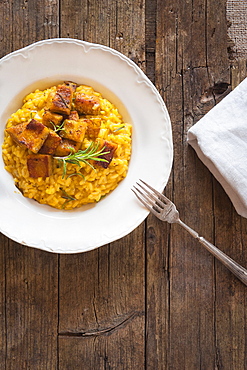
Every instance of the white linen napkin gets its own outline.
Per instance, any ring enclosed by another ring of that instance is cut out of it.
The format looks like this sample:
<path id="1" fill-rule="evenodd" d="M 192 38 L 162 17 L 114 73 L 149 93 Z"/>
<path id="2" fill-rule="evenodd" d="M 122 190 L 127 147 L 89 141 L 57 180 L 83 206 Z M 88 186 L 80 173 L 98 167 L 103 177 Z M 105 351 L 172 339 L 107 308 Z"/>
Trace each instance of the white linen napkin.
<path id="1" fill-rule="evenodd" d="M 230 93 L 193 126 L 188 130 L 188 142 L 195 150 L 199 158 L 208 168 L 223 187 L 231 200 L 238 214 L 247 218 L 247 77 Z"/>

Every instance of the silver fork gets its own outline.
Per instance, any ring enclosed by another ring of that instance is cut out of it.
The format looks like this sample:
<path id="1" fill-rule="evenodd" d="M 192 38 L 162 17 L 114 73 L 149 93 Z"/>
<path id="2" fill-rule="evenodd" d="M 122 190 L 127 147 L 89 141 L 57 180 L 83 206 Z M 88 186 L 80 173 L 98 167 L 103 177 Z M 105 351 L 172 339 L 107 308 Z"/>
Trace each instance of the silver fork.
<path id="1" fill-rule="evenodd" d="M 207 249 L 215 257 L 220 261 L 239 279 L 247 286 L 247 270 L 237 263 L 216 247 L 198 234 L 197 232 L 192 229 L 179 219 L 179 212 L 178 212 L 175 205 L 165 196 L 156 190 L 145 182 L 140 180 L 141 183 L 137 183 L 132 190 L 143 205 L 152 213 L 158 218 L 163 221 L 167 221 L 169 223 L 177 223 L 185 229 Z"/>

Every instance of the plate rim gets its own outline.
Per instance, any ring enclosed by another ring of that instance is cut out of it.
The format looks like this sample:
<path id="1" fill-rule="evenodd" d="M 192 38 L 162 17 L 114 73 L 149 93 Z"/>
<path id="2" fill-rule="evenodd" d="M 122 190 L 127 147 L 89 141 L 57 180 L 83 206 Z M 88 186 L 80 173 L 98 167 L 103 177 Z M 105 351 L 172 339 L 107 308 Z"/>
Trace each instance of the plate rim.
<path id="1" fill-rule="evenodd" d="M 11 58 L 36 48 L 45 44 L 52 44 L 57 43 L 61 44 L 66 43 L 75 44 L 86 47 L 87 47 L 90 52 L 90 49 L 98 49 L 109 52 L 118 57 L 134 69 L 138 76 L 140 76 L 144 79 L 140 82 L 145 82 L 154 94 L 162 110 L 169 127 L 169 147 L 170 145 L 168 176 L 160 181 L 158 190 L 162 191 L 167 183 L 171 172 L 173 161 L 173 151 L 172 130 L 170 117 L 164 101 L 155 86 L 141 69 L 131 60 L 126 56 L 120 52 L 105 45 L 98 44 L 71 38 L 53 38 L 38 41 L 7 54 L 0 59 L 0 65 Z M 124 230 L 120 233 L 116 233 L 110 238 L 107 241 L 95 243 L 93 247 L 83 248 L 79 247 L 75 249 L 68 249 L 52 248 L 45 244 L 43 240 L 43 245 L 31 243 L 27 243 L 16 236 L 7 232 L 0 227 L 0 231 L 6 236 L 12 240 L 21 244 L 50 252 L 65 254 L 80 253 L 95 249 L 106 244 L 111 243 L 127 235 L 137 228 L 145 219 L 150 212 L 142 207 L 142 211 L 136 220 L 128 230 Z"/>

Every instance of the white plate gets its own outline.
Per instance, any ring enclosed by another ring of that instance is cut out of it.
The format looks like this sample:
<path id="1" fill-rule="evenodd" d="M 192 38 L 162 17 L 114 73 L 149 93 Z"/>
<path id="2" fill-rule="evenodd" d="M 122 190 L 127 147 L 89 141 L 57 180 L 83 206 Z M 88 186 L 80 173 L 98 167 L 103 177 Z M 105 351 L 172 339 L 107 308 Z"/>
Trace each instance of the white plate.
<path id="1" fill-rule="evenodd" d="M 154 86 L 141 70 L 128 58 L 116 51 L 107 47 L 78 40 L 61 38 L 41 41 L 7 55 L 0 60 L 0 120 L 1 124 L 0 141 L 1 147 L 4 136 L 4 128 L 8 117 L 20 107 L 24 96 L 37 88 L 42 89 L 65 80 L 71 80 L 81 84 L 86 84 L 91 86 L 118 107 L 123 119 L 133 124 L 133 134 L 132 153 L 127 176 L 112 193 L 93 206 L 85 206 L 72 211 L 60 211 L 23 197 L 16 188 L 12 176 L 5 170 L 1 153 L 0 166 L 0 231 L 8 237 L 22 244 L 52 252 L 63 253 L 75 253 L 87 251 L 106 244 L 122 237 L 134 230 L 147 216 L 148 212 L 139 202 L 131 190 L 136 181 L 140 178 L 154 186 L 157 190 L 162 191 L 167 183 L 171 169 L 173 157 L 172 137 L 170 120 L 165 104 Z"/>

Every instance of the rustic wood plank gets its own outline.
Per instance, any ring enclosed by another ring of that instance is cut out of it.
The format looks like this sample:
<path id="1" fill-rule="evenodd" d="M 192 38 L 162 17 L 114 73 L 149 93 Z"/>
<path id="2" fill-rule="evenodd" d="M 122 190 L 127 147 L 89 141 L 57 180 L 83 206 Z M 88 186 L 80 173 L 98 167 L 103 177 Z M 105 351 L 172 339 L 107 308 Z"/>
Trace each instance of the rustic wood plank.
<path id="1" fill-rule="evenodd" d="M 216 261 L 215 306 L 215 343 L 217 356 L 216 360 L 217 366 L 221 368 L 228 367 L 229 369 L 242 368 L 246 368 L 247 364 L 247 360 L 245 348 L 243 341 L 246 331 L 246 317 L 245 313 L 246 301 L 246 288 L 230 273 L 221 264 Z M 214 203 L 215 225 L 215 244 L 242 265 L 247 266 L 247 257 L 245 249 L 242 247 L 247 243 L 246 220 L 238 216 L 225 192 L 221 188 L 220 184 L 214 181 Z M 216 24 L 208 28 L 209 36 L 211 33 L 210 43 L 211 51 L 208 47 L 208 63 L 212 66 L 211 71 L 213 70 L 214 80 L 230 83 L 233 82 L 232 89 L 243 79 L 240 73 L 238 82 L 236 79 L 236 74 L 230 74 L 233 69 L 230 70 L 226 55 L 227 49 L 222 45 L 227 45 L 227 33 L 226 22 L 220 26 L 220 21 L 225 15 L 225 1 L 220 1 L 216 10 L 214 2 L 209 2 L 208 7 L 208 18 L 214 17 Z M 216 64 L 216 52 L 212 52 L 218 48 L 219 57 Z M 218 36 L 223 40 L 219 48 Z M 215 32 L 210 32 L 215 29 Z"/>
<path id="2" fill-rule="evenodd" d="M 87 41 L 105 45 L 114 48 L 127 56 L 134 61 L 142 68 L 145 68 L 145 10 L 143 0 L 128 0 L 120 2 L 116 0 L 106 2 L 104 1 L 98 2 L 94 0 L 86 2 L 81 0 L 74 2 L 72 7 L 70 0 L 61 0 L 61 37 L 67 37 L 78 38 Z"/>
<path id="3" fill-rule="evenodd" d="M 169 225 L 158 221 L 153 215 L 148 216 L 146 230 L 146 354 L 146 369 L 156 369 L 167 368 L 168 327 L 169 309 L 169 255 L 170 251 L 169 244 Z M 160 83 L 163 72 L 157 73 L 155 66 L 155 61 L 158 57 L 156 53 L 161 51 L 155 47 L 158 39 L 163 37 L 159 33 L 162 28 L 160 23 L 160 27 L 156 28 L 160 21 L 158 12 L 163 11 L 159 6 L 156 1 L 146 1 L 146 74 L 161 92 L 163 87 Z M 162 64 L 158 66 L 162 69 Z"/>
<path id="4" fill-rule="evenodd" d="M 61 335 L 73 334 L 102 330 L 107 327 L 118 326 L 121 322 L 134 314 L 143 315 L 143 302 L 140 302 L 140 294 L 143 295 L 143 252 L 139 241 L 137 245 L 137 251 L 134 247 L 136 239 L 133 235 L 129 235 L 124 239 L 92 251 L 77 255 L 60 256 L 60 316 L 59 331 Z M 142 238 L 142 229 L 141 227 L 138 236 Z M 80 280 L 82 284 L 75 284 Z M 69 270 L 74 272 L 68 275 Z M 76 289 L 71 289 L 71 287 L 76 287 Z"/>
<path id="5" fill-rule="evenodd" d="M 147 0 L 145 6 L 145 51 L 146 67 L 145 71 L 150 80 L 155 84 L 155 64 L 156 42 L 156 19 L 157 5 L 156 1 L 149 1 Z"/>
<path id="6" fill-rule="evenodd" d="M 217 360 L 218 366 L 222 368 L 226 367 L 230 369 L 241 368 L 247 368 L 247 361 L 245 341 L 243 339 L 246 335 L 247 322 L 246 321 L 246 306 L 247 300 L 246 287 L 237 280 L 232 274 L 216 261 L 216 306 L 215 315 L 216 337 Z M 239 216 L 234 209 L 228 197 L 222 189 L 219 183 L 214 182 L 215 202 L 215 220 L 216 242 L 219 247 L 240 264 L 247 267 L 247 254 L 245 246 L 247 243 L 247 220 Z M 233 62 L 235 66 L 231 71 L 232 88 L 238 85 L 246 75 L 246 67 L 243 67 L 243 60 Z M 242 73 L 239 73 L 239 66 Z"/>
<path id="7" fill-rule="evenodd" d="M 4 369 L 5 367 L 5 357 L 7 349 L 6 333 L 6 279 L 5 256 L 5 249 L 7 242 L 8 244 L 8 239 L 2 234 L 0 232 L 0 360 L 1 358 L 0 365 L 0 369 Z"/>
<path id="8" fill-rule="evenodd" d="M 214 199 L 218 199 L 221 194 L 215 194 L 215 186 L 210 173 L 186 144 L 187 130 L 223 97 L 218 85 L 227 87 L 230 82 L 230 68 L 226 46 L 227 42 L 226 23 L 223 1 L 217 3 L 200 1 L 192 2 L 161 2 L 157 1 L 157 18 L 156 67 L 155 81 L 166 102 L 172 119 L 174 139 L 174 169 L 166 191 L 175 201 L 184 220 L 211 241 L 217 240 L 218 230 L 214 239 Z M 157 286 L 147 285 L 148 303 L 147 318 L 151 332 L 154 327 L 157 335 L 147 336 L 148 365 L 152 368 L 152 359 L 156 357 L 156 368 L 168 367 L 175 368 L 213 368 L 219 359 L 219 347 L 213 343 L 221 326 L 220 341 L 223 349 L 230 356 L 231 343 L 223 342 L 224 319 L 214 319 L 215 298 L 222 288 L 215 286 L 214 259 L 185 233 L 173 225 L 167 237 L 168 252 L 152 253 L 153 258 L 147 259 L 147 281 L 153 281 L 156 275 Z M 155 231 L 153 240 L 158 240 L 154 247 L 153 242 L 147 241 L 147 251 L 159 248 L 161 235 L 156 221 L 149 217 L 148 228 Z M 237 305 L 233 319 L 236 330 L 240 329 L 240 334 L 234 337 L 236 341 L 243 337 L 244 328 L 237 327 L 244 324 L 241 306 Z M 159 295 L 161 288 L 168 295 L 167 302 L 155 316 L 152 312 L 160 302 Z M 244 353 L 242 347 L 234 361 L 235 367 L 241 367 Z M 169 267 L 165 278 L 161 268 L 162 260 L 164 265 Z M 167 359 L 162 358 L 162 345 L 167 347 Z M 224 304 L 223 294 L 219 293 L 220 301 Z M 235 234 L 233 226 L 228 232 Z M 240 312 L 240 323 L 236 323 L 237 319 Z M 239 238 L 244 238 L 241 231 Z M 156 354 L 150 356 L 154 349 Z M 217 306 L 216 313 L 220 312 Z"/>
<path id="9" fill-rule="evenodd" d="M 150 215 L 146 222 L 125 238 L 87 253 L 76 255 L 55 255 L 22 246 L 0 234 L 0 369 L 8 369 L 140 369 L 247 369 L 246 344 L 246 289 L 240 282 L 184 231 L 175 225 L 166 225 Z M 5 1 L 0 2 L 0 56 L 40 39 L 57 36 L 78 38 L 110 46 L 124 53 L 139 65 L 156 85 L 167 105 L 171 117 L 174 137 L 174 167 L 165 193 L 175 201 L 183 220 L 246 267 L 247 221 L 237 215 L 224 191 L 186 142 L 188 129 L 194 124 L 246 76 L 246 60 L 235 60 L 227 45 L 226 0 L 216 2 L 212 0 L 174 1 L 151 0 L 103 1 L 64 0 L 26 1 Z"/>
<path id="10" fill-rule="evenodd" d="M 241 283 L 226 269 L 216 261 L 216 280 L 215 317 L 216 337 L 215 337 L 217 353 L 217 362 L 220 368 L 226 367 L 230 369 L 241 368 L 245 369 L 247 365 L 246 347 L 244 339 L 246 335 L 246 302 L 247 298 L 245 285 Z M 215 215 L 216 243 L 220 249 L 224 251 L 236 261 L 246 267 L 247 265 L 247 255 L 245 247 L 247 240 L 247 224 L 246 220 L 237 215 L 228 197 L 222 190 L 219 184 L 215 182 Z"/>
<path id="11" fill-rule="evenodd" d="M 198 91 L 208 82 L 205 57 L 205 42 L 197 38 L 196 31 L 197 23 L 200 16 L 202 24 L 205 24 L 203 11 L 199 12 L 197 1 L 192 10 L 192 3 L 176 1 L 165 3 L 157 1 L 157 10 L 156 74 L 155 79 L 157 87 L 164 97 L 170 114 L 173 128 L 174 144 L 174 169 L 165 193 L 176 202 L 182 218 L 192 226 L 199 229 L 205 236 L 209 236 L 212 225 L 210 213 L 204 217 L 204 225 L 200 223 L 198 212 L 202 213 L 201 202 L 208 202 L 208 210 L 212 204 L 211 195 L 211 177 L 208 172 L 186 145 L 186 133 L 188 128 L 201 112 L 196 111 Z M 166 362 L 157 361 L 157 369 L 174 368 L 195 369 L 208 363 L 209 368 L 213 363 L 213 358 L 209 361 L 206 353 L 213 352 L 212 343 L 213 315 L 212 311 L 213 301 L 212 258 L 208 256 L 204 250 L 200 249 L 183 230 L 178 230 L 178 226 L 172 224 L 170 232 L 166 227 L 168 251 L 164 248 L 164 257 L 167 267 L 167 307 L 164 306 L 162 311 L 156 313 L 156 320 L 160 325 L 156 327 L 156 336 L 159 340 L 156 352 L 161 358 L 162 346 L 166 346 Z M 150 271 L 148 277 L 152 274 L 156 274 L 156 296 L 148 298 L 151 306 L 160 300 L 159 293 L 159 283 L 164 274 L 161 268 L 152 271 L 152 266 L 149 260 Z M 201 189 L 199 194 L 195 194 L 192 190 L 195 186 Z M 200 179 L 196 179 L 193 175 L 195 171 L 200 174 Z M 147 344 L 152 349 L 153 341 L 149 340 Z M 203 79 L 199 86 L 193 84 Z M 159 260 L 155 260 L 151 263 L 158 265 Z M 162 233 L 156 226 L 156 234 Z M 148 368 L 153 369 L 151 360 Z M 198 49 L 195 56 L 193 49 Z M 209 339 L 204 343 L 205 337 Z"/>
<path id="12" fill-rule="evenodd" d="M 11 20 L 12 28 L 11 33 L 13 36 L 12 40 L 13 46 L 13 51 L 29 44 L 43 39 L 58 37 L 59 35 L 59 0 L 31 1 L 26 1 L 18 0 L 11 3 L 12 5 L 12 16 Z"/>
<path id="13" fill-rule="evenodd" d="M 6 368 L 7 339 L 7 329 L 6 306 L 6 263 L 5 265 L 6 258 L 6 254 L 5 250 L 8 244 L 8 238 L 0 233 L 0 250 L 1 248 L 0 257 L 0 320 L 0 329 L 1 333 L 0 338 L 0 359 L 1 357 L 0 367 L 2 370 Z M 11 51 L 12 51 L 12 40 L 9 36 L 12 32 L 12 9 L 10 1 L 2 1 L 0 4 L 0 15 L 1 19 L 0 28 L 0 57 L 2 57 Z"/>
<path id="14" fill-rule="evenodd" d="M 5 356 L 6 360 L 6 368 L 10 369 L 43 368 L 56 368 L 57 356 L 56 352 L 57 344 L 57 308 L 58 304 L 57 299 L 57 255 L 22 246 L 22 245 L 10 241 L 6 249 L 5 265 L 6 271 L 6 335 L 6 340 L 7 348 Z"/>
<path id="15" fill-rule="evenodd" d="M 231 88 L 234 89 L 243 79 L 247 77 L 247 71 L 246 60 L 244 59 L 236 59 L 238 60 L 233 60 L 231 64 Z"/>
<path id="16" fill-rule="evenodd" d="M 60 305 L 59 328 L 59 362 L 62 368 L 78 368 L 82 362 L 85 369 L 125 368 L 144 367 L 144 359 L 145 336 L 144 327 L 144 265 L 144 224 L 134 232 L 120 240 L 93 251 L 78 255 L 70 256 L 60 256 L 60 292 L 59 299 Z M 144 18 L 145 11 L 142 0 L 121 2 L 115 1 L 105 2 L 91 1 L 82 3 L 78 1 L 75 5 L 78 12 L 70 7 L 71 2 L 63 0 L 61 4 L 61 36 L 68 36 L 106 45 L 114 48 L 128 56 L 143 68 L 145 57 L 144 43 L 145 39 Z"/>
<path id="17" fill-rule="evenodd" d="M 12 50 L 12 40 L 10 36 L 11 33 L 12 35 L 12 7 L 10 2 L 8 1 L 2 1 L 0 4 L 1 23 L 0 24 L 0 57 L 2 57 L 8 53 Z"/>
<path id="18" fill-rule="evenodd" d="M 92 369 L 132 369 L 136 368 L 144 369 L 144 350 L 142 345 L 144 333 L 143 332 L 143 318 L 138 315 L 132 315 L 116 328 L 109 328 L 106 332 L 86 333 L 80 337 L 73 336 L 69 337 L 64 336 L 60 337 L 59 344 L 60 355 L 59 358 L 59 369 Z"/>
<path id="19" fill-rule="evenodd" d="M 170 250 L 169 239 L 169 226 L 164 224 L 153 217 L 149 216 L 147 224 L 146 241 L 147 245 L 146 260 L 146 363 L 147 369 L 159 369 L 166 368 L 168 355 L 167 350 L 168 344 L 169 312 L 169 275 L 170 271 L 169 262 L 169 254 Z"/>
<path id="20" fill-rule="evenodd" d="M 0 367 L 4 369 L 55 369 L 57 365 L 57 340 L 58 304 L 57 300 L 58 292 L 58 269 L 57 256 L 34 249 L 28 248 L 11 241 L 1 234 L 1 257 L 0 261 L 1 277 L 1 337 L 0 350 L 1 356 Z M 0 43 L 2 56 L 38 40 L 45 38 L 58 36 L 58 1 L 22 1 L 18 0 L 14 2 L 8 1 L 2 1 L 0 5 L 1 31 Z"/>
<path id="21" fill-rule="evenodd" d="M 6 0 L 0 2 L 0 13 L 1 17 L 0 32 L 0 57 L 1 57 L 13 51 L 28 45 L 29 44 L 44 39 L 58 37 L 59 35 L 59 0 L 29 1 L 18 0 L 13 2 Z"/>
<path id="22" fill-rule="evenodd" d="M 125 368 L 133 368 L 127 364 L 135 365 L 142 364 L 144 360 L 144 267 L 142 243 L 142 226 L 136 234 L 131 234 L 123 239 L 93 251 L 78 255 L 66 256 L 61 256 L 60 269 L 60 293 L 59 297 L 60 307 L 59 330 L 59 355 L 61 363 L 67 363 L 68 367 L 75 368 L 83 360 L 85 368 L 91 368 L 104 369 L 100 359 L 106 357 L 108 362 L 116 364 L 122 363 Z M 94 358 L 92 354 L 92 343 L 94 347 Z M 129 352 L 128 357 L 123 354 Z M 72 348 L 77 349 L 71 352 Z M 73 348 L 73 343 L 77 344 Z"/>

